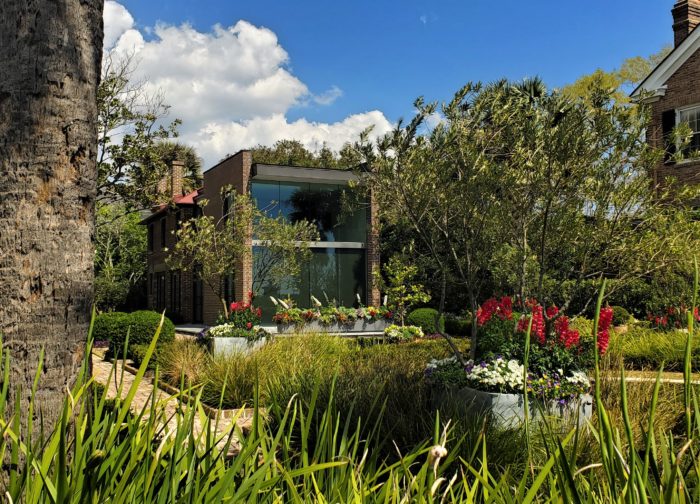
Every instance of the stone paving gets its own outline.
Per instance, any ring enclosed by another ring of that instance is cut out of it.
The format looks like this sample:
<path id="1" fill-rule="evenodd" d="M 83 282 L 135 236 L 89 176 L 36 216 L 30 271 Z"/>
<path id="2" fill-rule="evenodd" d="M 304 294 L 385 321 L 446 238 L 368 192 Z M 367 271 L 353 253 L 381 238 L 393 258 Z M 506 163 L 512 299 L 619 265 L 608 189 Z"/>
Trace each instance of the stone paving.
<path id="1" fill-rule="evenodd" d="M 151 378 L 144 377 L 139 384 L 130 408 L 135 414 L 145 410 L 144 418 L 148 418 L 153 395 L 155 389 L 157 414 L 163 413 L 167 421 L 166 429 L 175 429 L 177 423 L 176 414 L 180 401 L 174 396 L 159 388 L 153 386 Z M 104 360 L 102 356 L 93 354 L 93 377 L 99 383 L 107 387 L 109 399 L 116 399 L 119 388 L 119 381 L 123 378 L 123 384 L 121 388 L 121 399 L 125 398 L 135 383 L 135 375 L 126 369 L 122 370 L 122 360 L 117 361 L 114 373 L 112 373 L 113 363 Z M 233 426 L 232 421 L 237 412 L 226 410 L 220 413 L 216 433 L 217 437 L 223 437 L 218 443 L 223 447 Z M 252 424 L 252 417 L 251 410 L 243 410 L 238 416 L 236 423 L 243 432 L 249 431 Z M 199 417 L 203 415 L 197 415 L 194 421 L 195 438 L 199 438 L 207 420 Z M 236 455 L 240 449 L 240 445 L 237 440 L 235 433 L 228 453 L 229 457 Z M 216 421 L 212 419 L 210 425 L 215 425 Z M 207 436 L 202 436 L 203 441 Z"/>

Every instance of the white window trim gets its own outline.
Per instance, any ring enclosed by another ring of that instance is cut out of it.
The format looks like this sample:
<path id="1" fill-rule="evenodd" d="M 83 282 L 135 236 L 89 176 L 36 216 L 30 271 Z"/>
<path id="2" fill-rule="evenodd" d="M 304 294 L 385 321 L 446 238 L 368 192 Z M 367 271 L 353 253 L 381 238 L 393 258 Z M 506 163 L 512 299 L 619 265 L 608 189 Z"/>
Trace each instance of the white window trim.
<path id="1" fill-rule="evenodd" d="M 694 104 L 685 106 L 675 109 L 675 126 L 678 126 L 681 122 L 680 117 L 682 112 L 686 112 L 690 110 L 697 109 L 700 113 L 700 103 L 696 103 Z M 699 158 L 689 158 L 687 159 L 683 159 L 677 162 L 676 165 L 681 165 L 693 163 L 698 163 L 700 160 Z M 677 143 L 676 148 L 679 149 L 679 145 Z"/>

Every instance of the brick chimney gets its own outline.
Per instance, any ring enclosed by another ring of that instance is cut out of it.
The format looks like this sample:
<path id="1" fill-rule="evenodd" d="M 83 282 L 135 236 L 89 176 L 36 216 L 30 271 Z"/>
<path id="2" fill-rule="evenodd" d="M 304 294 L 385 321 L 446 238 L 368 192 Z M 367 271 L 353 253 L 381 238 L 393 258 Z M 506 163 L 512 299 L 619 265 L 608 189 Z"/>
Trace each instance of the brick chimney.
<path id="1" fill-rule="evenodd" d="M 179 196 L 182 196 L 183 192 L 184 162 L 177 160 L 173 160 L 169 166 L 168 173 L 158 182 L 158 189 L 159 193 L 167 195 L 168 197 L 172 199 Z"/>
<path id="2" fill-rule="evenodd" d="M 674 41 L 675 47 L 678 47 L 700 22 L 700 0 L 677 0 L 672 10 L 673 19 Z"/>

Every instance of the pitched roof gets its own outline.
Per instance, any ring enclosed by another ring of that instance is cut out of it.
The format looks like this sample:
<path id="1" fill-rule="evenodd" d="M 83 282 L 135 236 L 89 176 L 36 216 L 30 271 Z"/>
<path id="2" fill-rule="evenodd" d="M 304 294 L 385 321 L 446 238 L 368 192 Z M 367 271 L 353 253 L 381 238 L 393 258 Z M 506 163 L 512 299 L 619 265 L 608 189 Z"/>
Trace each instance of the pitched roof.
<path id="1" fill-rule="evenodd" d="M 167 204 L 162 204 L 153 208 L 152 212 L 141 221 L 142 224 L 150 220 L 154 217 L 160 214 L 173 204 L 178 206 L 182 206 L 195 205 L 196 203 L 195 199 L 201 191 L 201 189 L 196 189 L 186 194 L 173 198 L 172 202 Z"/>
<path id="2" fill-rule="evenodd" d="M 684 39 L 682 43 L 673 49 L 636 88 L 631 94 L 631 98 L 641 98 L 643 93 L 651 93 L 651 97 L 659 97 L 665 95 L 666 87 L 665 85 L 668 80 L 696 51 L 700 50 L 700 24 Z"/>

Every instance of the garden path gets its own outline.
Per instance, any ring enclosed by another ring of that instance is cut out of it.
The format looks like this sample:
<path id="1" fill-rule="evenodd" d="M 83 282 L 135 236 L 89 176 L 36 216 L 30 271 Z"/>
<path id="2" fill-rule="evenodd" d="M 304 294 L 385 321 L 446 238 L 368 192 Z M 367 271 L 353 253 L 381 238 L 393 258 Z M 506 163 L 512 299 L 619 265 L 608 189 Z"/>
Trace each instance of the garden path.
<path id="1" fill-rule="evenodd" d="M 130 409 L 134 412 L 140 412 L 145 409 L 144 418 L 148 417 L 153 394 L 156 394 L 156 407 L 163 408 L 164 417 L 168 419 L 166 428 L 174 430 L 177 424 L 176 413 L 179 402 L 178 398 L 159 388 L 153 386 L 150 378 L 143 378 L 139 384 Z M 112 373 L 113 363 L 104 360 L 102 356 L 93 354 L 93 377 L 99 383 L 107 387 L 107 397 L 113 399 L 117 397 L 120 377 L 123 376 L 123 382 L 120 398 L 125 399 L 129 391 L 135 384 L 135 375 L 123 368 L 122 360 L 117 361 L 114 373 Z M 217 437 L 223 437 L 219 444 L 223 447 L 227 437 L 233 427 L 232 422 L 234 415 L 227 411 L 220 416 L 216 433 Z M 248 410 L 244 410 L 235 422 L 242 431 L 249 431 L 252 425 L 252 417 Z M 195 439 L 199 437 L 206 425 L 198 415 L 194 421 Z M 240 450 L 240 445 L 234 434 L 228 453 L 229 456 L 235 456 Z M 216 424 L 213 419 L 211 425 Z M 206 435 L 200 438 L 205 439 Z"/>
<path id="2" fill-rule="evenodd" d="M 625 371 L 626 381 L 629 382 L 638 382 L 643 383 L 647 382 L 654 383 L 657 377 L 657 372 L 653 371 L 640 371 L 631 370 Z M 684 384 L 683 372 L 663 372 L 661 375 L 661 383 L 674 384 Z M 607 373 L 603 376 L 608 379 L 619 380 L 620 376 L 618 371 Z M 700 374 L 692 374 L 692 385 L 700 385 Z"/>

